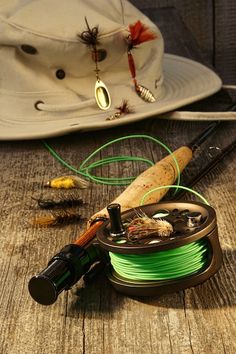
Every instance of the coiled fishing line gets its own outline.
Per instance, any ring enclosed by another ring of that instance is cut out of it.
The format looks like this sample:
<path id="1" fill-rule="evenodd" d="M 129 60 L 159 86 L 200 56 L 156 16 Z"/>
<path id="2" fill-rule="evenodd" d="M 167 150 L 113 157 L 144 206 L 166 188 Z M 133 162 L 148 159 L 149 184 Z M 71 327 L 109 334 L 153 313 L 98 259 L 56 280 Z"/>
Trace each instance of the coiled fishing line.
<path id="1" fill-rule="evenodd" d="M 132 280 L 156 280 L 163 280 L 176 279 L 182 277 L 188 276 L 199 271 L 200 270 L 205 267 L 208 261 L 208 243 L 204 240 L 200 240 L 174 249 L 146 254 L 139 255 L 129 254 L 117 254 L 109 252 L 111 263 L 115 271 L 122 277 Z"/>

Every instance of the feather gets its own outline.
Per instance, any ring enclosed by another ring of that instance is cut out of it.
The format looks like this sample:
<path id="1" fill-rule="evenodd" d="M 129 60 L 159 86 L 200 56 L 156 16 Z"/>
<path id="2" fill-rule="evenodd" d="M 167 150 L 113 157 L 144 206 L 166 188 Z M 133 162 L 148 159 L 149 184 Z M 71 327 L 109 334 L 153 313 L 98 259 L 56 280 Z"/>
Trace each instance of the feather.
<path id="1" fill-rule="evenodd" d="M 119 110 L 105 119 L 108 120 L 113 120 L 119 118 L 124 115 L 128 114 L 133 113 L 135 112 L 133 108 L 129 106 L 128 100 L 124 99 L 121 104 L 120 106 L 116 107 L 117 110 Z"/>
<path id="2" fill-rule="evenodd" d="M 129 50 L 131 50 L 133 47 L 145 42 L 156 39 L 158 35 L 153 32 L 144 24 L 139 20 L 137 22 L 132 25 L 129 25 L 129 29 L 130 35 L 128 39 L 129 46 Z"/>
<path id="3" fill-rule="evenodd" d="M 146 238 L 159 238 L 164 239 L 170 237 L 170 236 L 173 232 L 173 227 L 168 221 L 159 219 L 156 220 L 145 215 L 140 215 L 135 218 L 130 222 L 128 223 L 127 228 L 127 239 L 133 242 Z"/>
<path id="4" fill-rule="evenodd" d="M 81 220 L 81 215 L 75 212 L 71 212 L 63 211 L 62 212 L 52 213 L 47 214 L 49 215 L 44 215 L 37 217 L 33 220 L 32 225 L 36 225 L 40 226 L 45 227 L 70 224 L 75 223 Z"/>
<path id="5" fill-rule="evenodd" d="M 78 36 L 82 42 L 83 43 L 94 48 L 99 44 L 98 37 L 98 33 L 99 31 L 98 26 L 95 26 L 91 28 L 90 27 L 88 23 L 87 19 L 85 16 L 86 27 L 87 25 L 87 30 L 83 31 L 80 35 L 79 33 Z"/>
<path id="6" fill-rule="evenodd" d="M 36 200 L 38 204 L 38 206 L 42 209 L 51 209 L 56 208 L 54 209 L 63 208 L 73 208 L 77 206 L 81 206 L 83 204 L 83 200 L 80 198 L 76 198 L 72 196 L 73 197 L 64 198 L 56 200 L 54 199 L 44 199 L 38 198 L 40 199 L 34 198 L 32 196 L 32 199 Z"/>

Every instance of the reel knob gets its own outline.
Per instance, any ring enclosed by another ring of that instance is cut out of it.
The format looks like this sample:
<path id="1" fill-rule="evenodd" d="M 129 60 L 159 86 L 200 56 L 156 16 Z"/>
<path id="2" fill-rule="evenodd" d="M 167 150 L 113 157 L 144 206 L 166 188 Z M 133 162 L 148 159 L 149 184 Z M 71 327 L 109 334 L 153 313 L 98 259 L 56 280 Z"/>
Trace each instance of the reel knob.
<path id="1" fill-rule="evenodd" d="M 110 226 L 111 224 L 110 231 L 110 236 L 114 238 L 119 238 L 125 235 L 126 233 L 126 232 L 123 226 L 121 218 L 120 204 L 114 203 L 115 204 L 110 204 L 107 208 L 109 214 L 110 220 Z"/>

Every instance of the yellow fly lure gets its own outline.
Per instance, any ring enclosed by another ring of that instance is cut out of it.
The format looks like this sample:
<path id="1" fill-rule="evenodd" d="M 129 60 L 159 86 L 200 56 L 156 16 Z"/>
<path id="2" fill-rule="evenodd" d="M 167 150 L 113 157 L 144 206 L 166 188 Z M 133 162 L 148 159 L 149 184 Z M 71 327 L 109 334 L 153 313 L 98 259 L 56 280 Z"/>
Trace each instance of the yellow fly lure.
<path id="1" fill-rule="evenodd" d="M 73 175 L 66 175 L 68 176 L 63 176 L 55 178 L 52 179 L 47 182 L 45 186 L 48 187 L 58 189 L 64 189 L 79 188 L 81 189 L 88 188 L 89 184 L 89 182 L 77 176 Z"/>

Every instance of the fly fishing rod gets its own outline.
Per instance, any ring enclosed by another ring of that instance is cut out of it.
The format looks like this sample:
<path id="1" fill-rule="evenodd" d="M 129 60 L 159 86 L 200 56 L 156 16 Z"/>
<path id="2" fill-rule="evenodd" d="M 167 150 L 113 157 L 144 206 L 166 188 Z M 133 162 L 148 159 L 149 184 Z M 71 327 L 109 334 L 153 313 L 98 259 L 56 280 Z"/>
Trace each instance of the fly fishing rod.
<path id="1" fill-rule="evenodd" d="M 88 228 L 74 243 L 66 246 L 57 254 L 52 258 L 45 269 L 37 275 L 31 278 L 29 282 L 29 291 L 34 300 L 41 304 L 48 305 L 54 303 L 61 291 L 70 289 L 88 270 L 93 264 L 101 258 L 102 250 L 91 243 L 100 229 L 104 228 L 109 218 L 109 211 L 105 208 L 91 217 Z M 122 212 L 135 208 L 139 205 L 140 198 L 149 191 L 153 189 L 153 193 L 147 196 L 144 204 L 156 203 L 161 200 L 168 190 L 168 188 L 162 189 L 157 188 L 162 186 L 173 185 L 179 175 L 191 160 L 196 149 L 217 130 L 220 124 L 219 122 L 214 122 L 209 125 L 207 129 L 189 144 L 178 149 L 140 174 L 112 203 L 120 205 Z"/>
<path id="2" fill-rule="evenodd" d="M 201 170 L 189 181 L 188 180 L 187 186 L 188 188 L 192 188 L 194 186 L 203 178 L 210 172 L 228 155 L 235 149 L 236 145 L 236 141 L 235 139 L 232 143 L 227 146 L 222 150 L 220 152 L 208 165 Z M 182 189 L 181 189 L 177 191 L 176 192 L 172 197 L 168 197 L 168 200 L 179 200 L 185 195 L 187 191 Z M 228 107 L 227 111 L 236 111 L 236 102 L 234 102 Z M 202 137 L 204 140 L 204 134 L 203 132 Z M 199 142 L 197 142 L 197 145 L 199 145 Z M 219 126 L 220 122 L 218 122 Z"/>
<path id="3" fill-rule="evenodd" d="M 227 156 L 236 148 L 236 140 L 234 140 L 231 144 L 224 148 L 210 163 L 196 175 L 187 183 L 187 187 L 190 188 L 194 186 L 203 178 L 210 172 Z M 178 190 L 173 197 L 168 198 L 169 202 L 171 200 L 179 200 L 188 192 L 185 190 Z"/>

